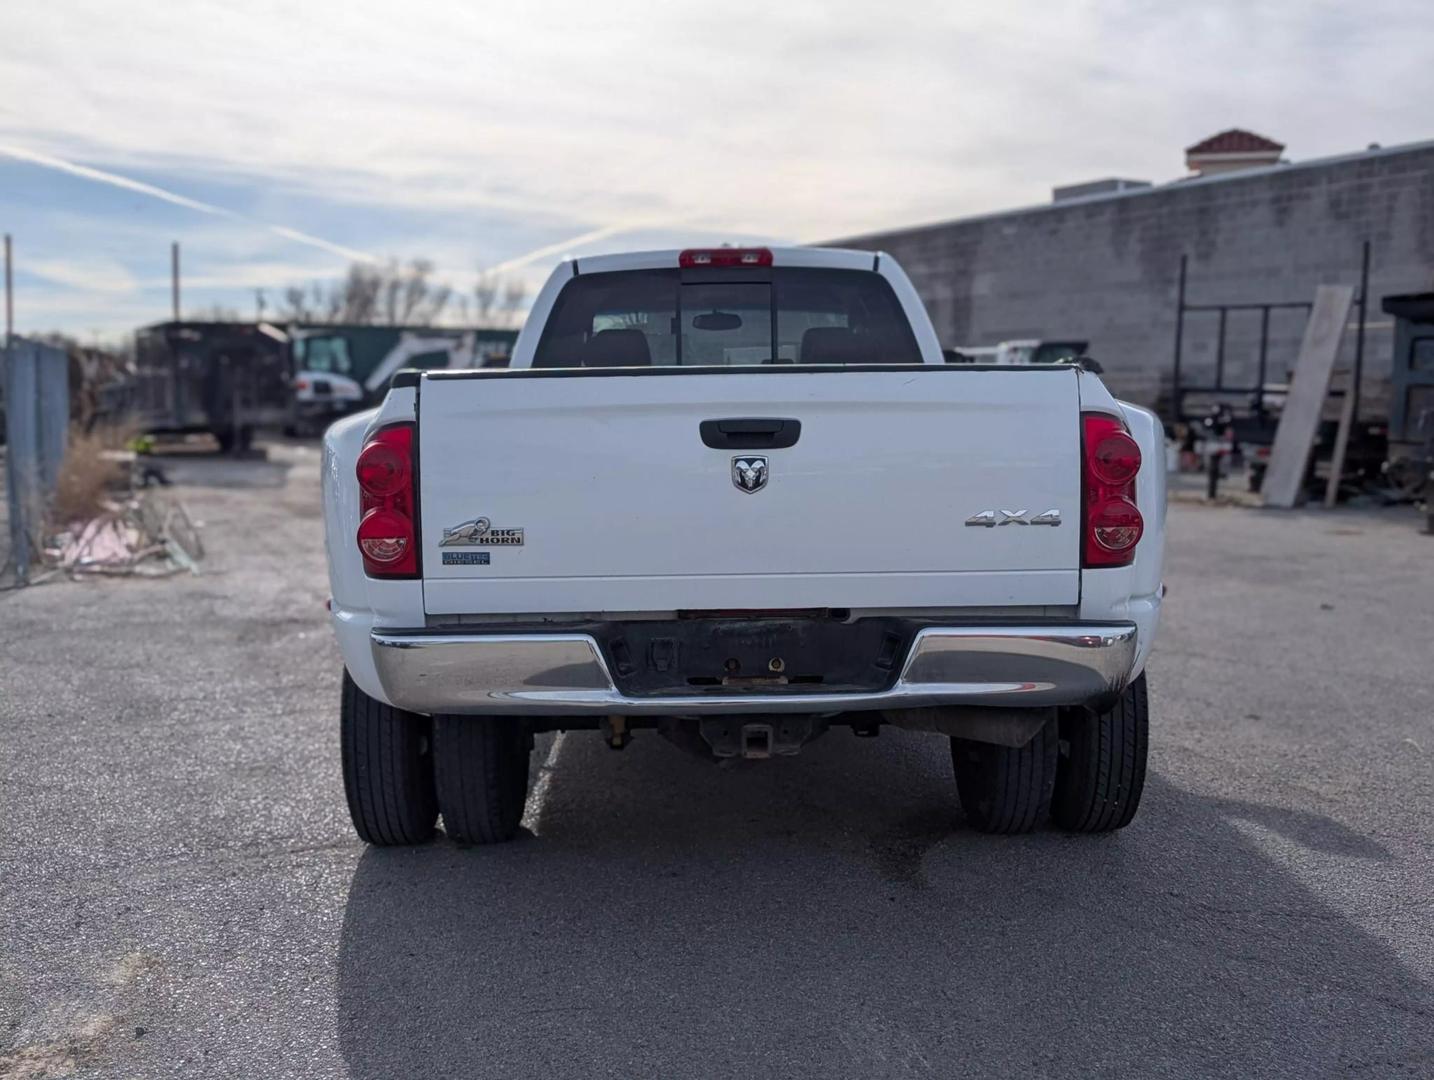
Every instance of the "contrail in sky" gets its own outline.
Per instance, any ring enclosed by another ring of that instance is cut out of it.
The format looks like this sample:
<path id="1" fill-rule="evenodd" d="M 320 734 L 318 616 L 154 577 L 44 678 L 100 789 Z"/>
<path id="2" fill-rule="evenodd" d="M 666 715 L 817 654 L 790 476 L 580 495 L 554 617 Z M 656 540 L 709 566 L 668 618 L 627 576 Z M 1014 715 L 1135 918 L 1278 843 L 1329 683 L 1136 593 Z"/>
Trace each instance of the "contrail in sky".
<path id="1" fill-rule="evenodd" d="M 367 262 L 379 262 L 378 258 L 371 254 L 354 249 L 284 226 L 268 224 L 263 226 L 278 236 L 321 249 L 354 261 Z"/>
<path id="2" fill-rule="evenodd" d="M 144 182 L 10 145 L 0 144 L 0 154 L 89 180 L 137 193 L 197 212 L 255 224 L 284 239 L 314 247 L 350 260 L 365 262 L 379 262 L 374 255 L 328 241 L 288 227 L 255 221 L 237 212 L 187 197 Z"/>
<path id="3" fill-rule="evenodd" d="M 350 260 L 370 263 L 380 261 L 376 256 L 284 226 L 255 221 L 235 211 L 191 198 L 141 181 L 11 145 L 0 144 L 0 153 L 19 160 L 146 196 L 200 213 L 252 223 L 284 239 L 314 247 Z M 656 225 L 675 226 L 683 222 L 670 220 L 635 220 L 599 227 L 556 243 L 552 243 L 507 260 L 489 269 L 494 273 L 508 273 L 550 256 L 563 254 L 572 249 L 625 232 Z"/>
<path id="4" fill-rule="evenodd" d="M 508 260 L 491 268 L 491 273 L 503 273 L 520 268 L 548 256 L 564 253 L 573 248 L 624 232 L 659 224 L 655 221 L 632 221 L 597 228 L 571 238 L 545 246 Z M 669 221 L 669 225 L 678 223 Z"/>
<path id="5" fill-rule="evenodd" d="M 510 259 L 490 268 L 491 273 L 503 273 L 520 268 L 550 256 L 565 254 L 578 247 L 619 234 L 646 228 L 663 228 L 672 229 L 686 226 L 710 229 L 712 225 L 699 215 L 683 215 L 660 218 L 636 219 L 600 227 L 556 243 L 550 244 Z M 738 234 L 747 232 L 739 229 Z"/>

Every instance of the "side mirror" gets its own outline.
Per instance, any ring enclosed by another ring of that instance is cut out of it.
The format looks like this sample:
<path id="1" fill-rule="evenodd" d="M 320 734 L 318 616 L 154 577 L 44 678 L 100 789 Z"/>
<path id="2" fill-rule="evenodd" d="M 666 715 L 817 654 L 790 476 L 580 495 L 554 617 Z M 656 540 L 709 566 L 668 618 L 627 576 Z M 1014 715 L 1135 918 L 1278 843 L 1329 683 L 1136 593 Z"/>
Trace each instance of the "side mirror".
<path id="1" fill-rule="evenodd" d="M 1098 362 L 1088 355 L 1083 354 L 1060 361 L 1063 363 L 1071 364 L 1079 367 L 1087 371 L 1097 374 L 1103 374 L 1103 368 Z"/>

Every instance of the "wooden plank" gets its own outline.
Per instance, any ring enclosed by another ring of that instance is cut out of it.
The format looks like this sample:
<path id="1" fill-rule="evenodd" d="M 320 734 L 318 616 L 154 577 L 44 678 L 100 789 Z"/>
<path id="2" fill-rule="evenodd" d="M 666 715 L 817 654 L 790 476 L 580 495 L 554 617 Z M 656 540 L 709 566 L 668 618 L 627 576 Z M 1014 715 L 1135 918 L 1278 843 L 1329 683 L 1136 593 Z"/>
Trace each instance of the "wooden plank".
<path id="1" fill-rule="evenodd" d="M 1291 509 L 1299 499 L 1309 458 L 1317 433 L 1334 363 L 1344 336 L 1354 295 L 1354 287 L 1345 285 L 1321 285 L 1317 289 L 1297 360 L 1293 379 L 1281 416 L 1262 488 L 1265 506 Z"/>
<path id="2" fill-rule="evenodd" d="M 1335 508 L 1351 429 L 1354 421 L 1355 394 L 1352 392 L 1353 376 L 1351 372 L 1351 386 L 1344 394 L 1336 440 L 1330 464 L 1330 473 L 1325 494 L 1324 505 L 1328 508 Z"/>

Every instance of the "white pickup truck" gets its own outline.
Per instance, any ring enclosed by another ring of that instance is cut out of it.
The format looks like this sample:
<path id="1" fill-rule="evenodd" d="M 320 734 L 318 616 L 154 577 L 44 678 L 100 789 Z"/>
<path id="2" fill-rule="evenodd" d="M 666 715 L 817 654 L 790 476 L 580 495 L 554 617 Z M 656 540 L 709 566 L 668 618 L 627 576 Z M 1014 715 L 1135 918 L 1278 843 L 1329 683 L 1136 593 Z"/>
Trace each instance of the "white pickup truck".
<path id="1" fill-rule="evenodd" d="M 338 421 L 325 435 L 323 478 L 332 617 L 346 668 L 341 707 L 343 775 L 355 828 L 371 844 L 413 844 L 429 838 L 441 813 L 447 834 L 462 844 L 508 841 L 520 828 L 535 732 L 593 729 L 619 749 L 644 728 L 717 762 L 789 755 L 835 726 L 871 737 L 889 725 L 948 737 L 961 807 L 975 829 L 1012 834 L 1052 821 L 1066 830 L 1102 833 L 1128 824 L 1142 795 L 1148 738 L 1145 668 L 1161 606 L 1165 490 L 1159 423 L 1149 411 L 1115 401 L 1097 377 L 1075 365 L 948 366 L 918 295 L 888 255 L 825 249 L 714 248 L 565 260 L 538 295 L 507 370 L 399 372 L 380 408 Z"/>

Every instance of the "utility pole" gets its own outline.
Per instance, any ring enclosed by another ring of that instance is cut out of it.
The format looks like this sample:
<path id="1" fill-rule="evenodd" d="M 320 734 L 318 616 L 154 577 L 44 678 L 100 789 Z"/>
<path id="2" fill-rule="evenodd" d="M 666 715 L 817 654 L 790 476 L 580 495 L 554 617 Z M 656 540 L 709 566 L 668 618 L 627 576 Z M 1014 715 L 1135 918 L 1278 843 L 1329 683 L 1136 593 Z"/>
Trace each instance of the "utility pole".
<path id="1" fill-rule="evenodd" d="M 12 237 L 7 232 L 4 236 L 4 283 L 5 305 L 5 336 L 3 342 L 4 348 L 8 351 L 13 334 L 13 283 L 12 260 Z"/>
<path id="2" fill-rule="evenodd" d="M 176 322 L 180 321 L 180 245 L 176 240 L 171 246 L 172 309 L 172 319 Z"/>

